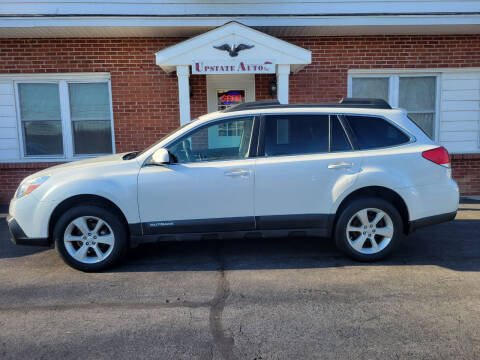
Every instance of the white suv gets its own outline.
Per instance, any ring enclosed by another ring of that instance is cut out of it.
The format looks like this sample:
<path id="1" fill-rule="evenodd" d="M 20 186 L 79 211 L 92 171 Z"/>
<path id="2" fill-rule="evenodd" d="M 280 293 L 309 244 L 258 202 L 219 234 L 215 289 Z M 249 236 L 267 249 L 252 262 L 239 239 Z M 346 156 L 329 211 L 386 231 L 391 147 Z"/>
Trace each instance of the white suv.
<path id="1" fill-rule="evenodd" d="M 219 112 L 208 114 L 184 126 L 143 151 L 111 155 L 52 167 L 32 175 L 23 180 L 10 204 L 8 223 L 13 240 L 16 244 L 47 245 L 54 243 L 60 255 L 72 267 L 85 271 L 98 271 L 118 262 L 130 248 L 140 243 L 176 240 L 251 238 L 294 236 L 323 237 L 333 236 L 339 248 L 355 260 L 370 261 L 381 259 L 395 247 L 402 237 L 416 228 L 454 219 L 458 207 L 459 193 L 457 185 L 451 178 L 450 160 L 447 151 L 435 143 L 399 109 L 392 109 L 384 100 L 360 99 L 344 99 L 340 104 L 282 105 L 274 101 L 247 103 Z"/>

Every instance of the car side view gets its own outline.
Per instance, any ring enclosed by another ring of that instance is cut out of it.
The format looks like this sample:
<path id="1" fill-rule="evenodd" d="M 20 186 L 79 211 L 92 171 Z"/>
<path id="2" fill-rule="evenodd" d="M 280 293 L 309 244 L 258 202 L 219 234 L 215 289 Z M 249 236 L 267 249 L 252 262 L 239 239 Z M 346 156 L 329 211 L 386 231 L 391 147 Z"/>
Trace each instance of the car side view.
<path id="1" fill-rule="evenodd" d="M 299 236 L 316 237 L 333 237 L 339 249 L 357 261 L 375 261 L 383 258 L 393 250 L 404 235 L 420 227 L 451 220 L 455 217 L 459 199 L 458 187 L 451 177 L 450 159 L 446 149 L 436 144 L 400 109 L 393 109 L 382 99 L 346 99 L 337 104 L 280 104 L 276 101 L 244 103 L 222 111 L 205 115 L 180 128 L 143 151 L 118 154 L 78 161 L 49 168 L 32 175 L 23 180 L 10 204 L 8 222 L 13 241 L 18 244 L 54 246 L 67 264 L 82 271 L 99 271 L 118 263 L 130 248 L 142 243 L 175 240 L 228 239 Z"/>

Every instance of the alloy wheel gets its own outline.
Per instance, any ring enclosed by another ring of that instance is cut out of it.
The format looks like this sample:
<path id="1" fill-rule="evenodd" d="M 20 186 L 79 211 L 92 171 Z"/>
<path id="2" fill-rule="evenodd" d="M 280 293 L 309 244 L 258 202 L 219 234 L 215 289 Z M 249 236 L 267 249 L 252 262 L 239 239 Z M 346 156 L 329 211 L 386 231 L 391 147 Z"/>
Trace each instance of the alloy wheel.
<path id="1" fill-rule="evenodd" d="M 81 216 L 71 221 L 66 228 L 63 237 L 65 247 L 69 255 L 76 260 L 82 263 L 88 264 L 92 264 L 100 262 L 106 259 L 111 253 L 115 244 L 115 239 L 113 231 L 109 224 L 104 220 L 98 217 L 92 216 Z"/>
<path id="2" fill-rule="evenodd" d="M 351 217 L 347 224 L 346 233 L 347 239 L 351 247 L 358 252 L 362 254 L 375 254 L 386 248 L 391 241 L 394 235 L 394 228 L 392 219 L 385 211 L 375 208 L 367 208 L 358 211 Z"/>

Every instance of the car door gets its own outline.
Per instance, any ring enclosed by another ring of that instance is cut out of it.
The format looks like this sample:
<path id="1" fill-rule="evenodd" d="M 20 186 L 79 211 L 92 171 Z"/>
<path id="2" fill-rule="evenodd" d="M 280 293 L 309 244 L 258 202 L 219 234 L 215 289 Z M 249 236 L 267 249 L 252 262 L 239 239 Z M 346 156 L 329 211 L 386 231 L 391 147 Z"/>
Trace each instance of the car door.
<path id="1" fill-rule="evenodd" d="M 199 126 L 166 146 L 170 153 L 171 164 L 161 165 L 146 165 L 141 168 L 138 179 L 138 203 L 144 234 L 212 232 L 250 230 L 254 228 L 253 200 L 254 172 L 254 161 L 250 149 L 251 139 L 259 125 L 254 126 L 255 118 L 246 116 L 230 118 Z"/>
<path id="2" fill-rule="evenodd" d="M 326 114 L 282 114 L 264 116 L 261 123 L 260 146 L 255 168 L 255 212 L 257 229 L 289 229 L 312 228 L 327 229 L 333 200 L 344 189 L 353 185 L 361 165 L 361 158 L 352 149 L 352 144 L 345 131 L 345 123 L 341 122 L 338 116 Z"/>

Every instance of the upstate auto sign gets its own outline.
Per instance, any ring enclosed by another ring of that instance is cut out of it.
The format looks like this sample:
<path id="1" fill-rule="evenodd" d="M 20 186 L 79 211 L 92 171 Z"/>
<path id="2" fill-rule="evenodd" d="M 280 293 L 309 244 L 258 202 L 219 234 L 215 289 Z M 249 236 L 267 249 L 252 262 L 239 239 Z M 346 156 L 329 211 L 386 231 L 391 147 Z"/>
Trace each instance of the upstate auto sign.
<path id="1" fill-rule="evenodd" d="M 254 73 L 275 73 L 275 65 L 271 60 L 257 61 L 220 61 L 210 60 L 208 61 L 194 61 L 192 65 L 192 74 L 231 74 Z"/>

